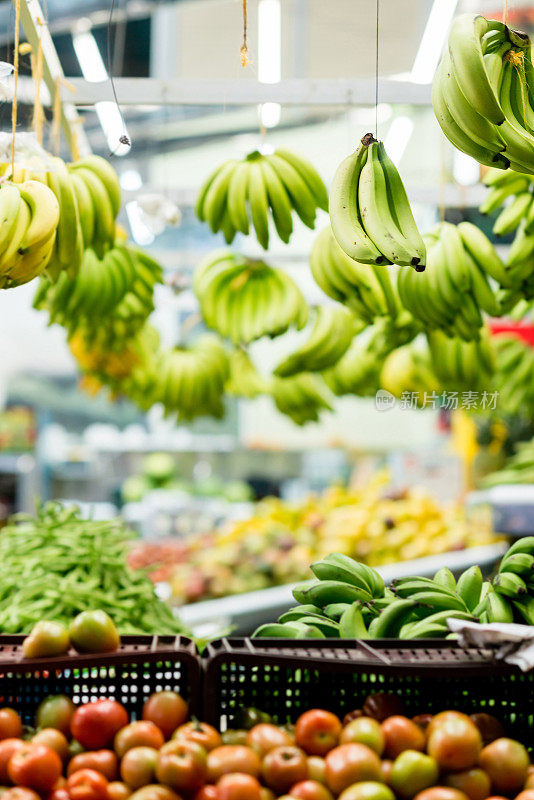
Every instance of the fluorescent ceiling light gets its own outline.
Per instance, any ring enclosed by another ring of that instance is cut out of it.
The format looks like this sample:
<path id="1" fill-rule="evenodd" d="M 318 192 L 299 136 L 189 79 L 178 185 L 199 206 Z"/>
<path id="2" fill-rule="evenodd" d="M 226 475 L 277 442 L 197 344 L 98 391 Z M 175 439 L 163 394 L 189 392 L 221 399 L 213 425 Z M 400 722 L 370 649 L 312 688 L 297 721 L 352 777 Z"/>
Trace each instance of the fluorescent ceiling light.
<path id="1" fill-rule="evenodd" d="M 111 153 L 116 156 L 123 156 L 130 152 L 130 146 L 119 141 L 121 136 L 128 135 L 122 119 L 120 111 L 116 103 L 112 101 L 102 101 L 95 104 L 95 108 L 98 118 L 107 140 L 107 143 Z"/>
<path id="2" fill-rule="evenodd" d="M 119 179 L 122 189 L 129 191 L 138 191 L 142 186 L 143 182 L 139 171 L 135 169 L 127 169 L 120 173 Z"/>
<path id="3" fill-rule="evenodd" d="M 408 117 L 399 116 L 393 120 L 384 141 L 385 148 L 388 155 L 395 165 L 398 167 L 414 129 L 414 122 Z"/>
<path id="4" fill-rule="evenodd" d="M 259 109 L 261 124 L 266 128 L 273 128 L 280 122 L 281 114 L 281 108 L 280 104 L 270 102 L 259 105 Z"/>
<path id="5" fill-rule="evenodd" d="M 147 246 L 153 243 L 155 238 L 142 219 L 142 212 L 136 200 L 127 203 L 125 207 L 133 239 L 139 246 Z"/>
<path id="6" fill-rule="evenodd" d="M 88 26 L 84 24 L 83 29 L 73 34 L 73 44 L 79 64 L 85 79 L 90 82 L 100 82 L 108 80 L 108 74 L 95 38 Z M 95 102 L 95 109 L 106 138 L 111 153 L 117 156 L 125 156 L 129 151 L 131 146 L 120 143 L 120 138 L 124 136 L 129 137 L 121 115 L 120 110 L 116 103 L 112 101 Z"/>
<path id="7" fill-rule="evenodd" d="M 88 30 L 73 34 L 73 44 L 76 55 L 85 80 L 92 82 L 101 82 L 107 80 L 108 74 L 97 43 L 92 31 Z"/>
<path id="8" fill-rule="evenodd" d="M 281 15 L 280 0 L 260 0 L 258 7 L 258 80 L 263 83 L 278 83 L 281 78 Z"/>
<path id="9" fill-rule="evenodd" d="M 411 81 L 416 83 L 427 84 L 431 83 L 440 58 L 446 37 L 457 6 L 458 0 L 434 0 L 412 69 L 410 76 Z"/>
<path id="10" fill-rule="evenodd" d="M 476 184 L 480 178 L 480 165 L 475 159 L 455 149 L 453 160 L 453 177 L 461 186 L 468 186 Z"/>

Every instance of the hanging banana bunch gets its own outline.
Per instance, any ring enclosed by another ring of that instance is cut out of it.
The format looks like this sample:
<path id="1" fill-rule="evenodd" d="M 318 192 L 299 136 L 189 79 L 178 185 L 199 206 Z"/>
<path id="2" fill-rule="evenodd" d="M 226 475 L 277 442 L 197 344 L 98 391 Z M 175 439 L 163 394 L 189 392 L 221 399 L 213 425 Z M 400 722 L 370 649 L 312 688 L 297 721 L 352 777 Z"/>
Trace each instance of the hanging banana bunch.
<path id="1" fill-rule="evenodd" d="M 273 378 L 271 393 L 276 406 L 280 412 L 288 416 L 298 425 L 303 425 L 308 422 L 319 422 L 320 411 L 332 411 L 331 400 L 328 390 L 320 375 L 308 373 L 301 373 L 289 378 Z"/>
<path id="2" fill-rule="evenodd" d="M 274 370 L 274 375 L 278 377 L 289 377 L 301 372 L 316 372 L 321 371 L 335 364 L 348 349 L 354 337 L 360 328 L 352 312 L 341 306 L 318 306 L 315 311 L 315 318 L 308 338 L 299 348 L 284 359 Z"/>
<path id="3" fill-rule="evenodd" d="M 285 332 L 291 325 L 301 329 L 307 323 L 308 309 L 302 293 L 285 271 L 272 268 L 262 261 L 250 259 L 227 250 L 222 250 L 210 255 L 196 268 L 193 278 L 193 289 L 199 301 L 203 318 L 208 326 L 236 344 L 247 344 L 264 336 L 275 337 Z"/>
<path id="4" fill-rule="evenodd" d="M 42 273 L 50 262 L 54 246 L 59 218 L 59 207 L 53 192 L 41 183 L 33 180 L 26 180 L 17 185 L 9 180 L 0 184 L 0 288 L 10 288 L 25 284 Z"/>
<path id="5" fill-rule="evenodd" d="M 361 264 L 348 256 L 338 244 L 330 225 L 316 237 L 310 258 L 310 265 L 313 277 L 320 288 L 330 297 L 346 305 L 360 318 L 370 326 L 376 318 L 388 316 L 396 318 L 402 308 L 395 287 L 395 281 L 391 279 L 389 269 L 385 266 Z"/>
<path id="6" fill-rule="evenodd" d="M 382 354 L 375 351 L 372 338 L 364 342 L 361 336 L 356 336 L 347 351 L 335 365 L 322 373 L 323 379 L 332 392 L 337 396 L 352 394 L 364 397 L 375 395 L 380 386 L 380 377 L 381 365 L 383 358 Z"/>
<path id="7" fill-rule="evenodd" d="M 417 276 L 408 270 L 400 270 L 398 278 L 398 291 L 405 308 L 428 329 L 440 329 L 450 336 L 457 336 L 466 341 L 477 340 L 483 323 L 481 309 L 492 316 L 500 315 L 501 310 L 487 276 L 506 276 L 505 269 L 490 242 L 479 229 L 469 223 L 462 223 L 458 226 L 443 222 L 425 236 L 428 264 L 424 274 Z"/>
<path id="8" fill-rule="evenodd" d="M 166 416 L 177 414 L 179 419 L 189 421 L 198 416 L 209 415 L 220 419 L 224 414 L 224 388 L 229 376 L 229 365 L 228 356 L 220 340 L 210 334 L 199 337 L 191 346 L 178 346 L 171 350 L 161 352 L 155 370 L 157 375 L 156 382 L 151 395 L 151 402 L 162 402 Z"/>
<path id="9" fill-rule="evenodd" d="M 56 280 L 63 269 L 73 279 L 81 266 L 84 248 L 93 247 L 100 257 L 113 245 L 115 238 L 115 220 L 120 208 L 121 197 L 119 181 L 114 169 L 104 158 L 93 155 L 68 166 L 60 157 L 47 156 L 46 161 L 34 158 L 26 163 L 16 162 L 12 171 L 11 164 L 0 164 L 0 174 L 18 184 L 31 180 L 45 184 L 53 193 L 59 205 L 59 220 L 52 254 L 47 263 L 47 273 L 51 280 Z M 49 213 L 49 206 L 45 205 L 41 214 Z"/>
<path id="10" fill-rule="evenodd" d="M 305 225 L 314 229 L 317 207 L 328 211 L 328 196 L 322 180 L 311 163 L 301 156 L 284 149 L 279 149 L 270 155 L 264 155 L 258 151 L 254 151 L 241 160 L 232 159 L 225 162 L 210 174 L 201 188 L 196 202 L 195 211 L 199 219 L 208 223 L 213 232 L 222 231 L 228 245 L 232 242 L 237 232 L 247 235 L 254 229 L 257 240 L 265 250 L 269 246 L 269 223 L 271 218 L 279 237 L 284 243 L 288 243 L 293 230 L 292 212 L 295 211 Z"/>
<path id="11" fill-rule="evenodd" d="M 333 234 L 342 250 L 353 260 L 365 264 L 392 264 L 415 267 L 416 271 L 423 271 L 426 263 L 425 245 L 415 223 L 403 183 L 395 166 L 387 155 L 383 143 L 378 143 L 370 133 L 363 137 L 357 150 L 340 164 L 335 174 L 330 193 L 329 208 Z"/>
<path id="12" fill-rule="evenodd" d="M 534 349 L 527 344 L 523 340 L 512 334 L 500 334 L 494 337 L 494 346 L 496 354 L 496 367 L 493 384 L 493 390 L 498 392 L 498 407 L 502 412 L 512 414 L 523 414 L 529 417 L 534 413 Z"/>
<path id="13" fill-rule="evenodd" d="M 117 174 L 108 161 L 98 156 L 92 155 L 68 165 L 76 199 L 83 238 L 84 247 L 92 247 L 100 258 L 114 245 L 116 233 L 116 225 L 115 221 L 121 207 L 121 190 Z"/>
<path id="14" fill-rule="evenodd" d="M 408 313 L 403 311 L 395 322 L 387 318 L 382 318 L 354 338 L 349 348 L 336 364 L 322 372 L 324 380 L 335 395 L 353 394 L 363 396 L 375 395 L 380 386 L 379 377 L 382 364 L 387 356 L 395 349 L 409 343 L 421 332 L 421 328 L 413 324 L 413 319 Z M 405 312 L 407 318 L 406 324 L 400 324 Z"/>
<path id="15" fill-rule="evenodd" d="M 496 356 L 488 329 L 482 328 L 480 340 L 467 342 L 457 338 L 449 338 L 440 330 L 427 331 L 427 338 L 430 350 L 432 369 L 439 380 L 448 391 L 488 391 L 496 368 Z"/>
<path id="16" fill-rule="evenodd" d="M 118 349 L 102 347 L 97 344 L 89 345 L 81 330 L 77 330 L 69 340 L 69 347 L 85 379 L 82 386 L 94 393 L 104 386 L 110 389 L 114 395 L 131 395 L 136 379 L 141 373 L 149 371 L 154 362 L 154 356 L 159 348 L 159 335 L 155 328 L 147 324 L 131 339 L 118 343 Z"/>
<path id="17" fill-rule="evenodd" d="M 439 393 L 441 389 L 440 383 L 433 371 L 429 353 L 427 348 L 422 348 L 413 344 L 409 344 L 394 350 L 387 357 L 383 364 L 380 376 L 380 384 L 382 388 L 388 391 L 396 397 L 400 399 L 405 392 L 416 396 L 417 405 L 421 407 L 425 406 L 425 397 L 433 393 Z"/>
<path id="18" fill-rule="evenodd" d="M 258 372 L 247 351 L 237 346 L 229 355 L 229 378 L 225 388 L 227 393 L 236 396 L 251 399 L 263 394 L 268 394 L 271 390 L 271 381 L 265 378 Z"/>
<path id="19" fill-rule="evenodd" d="M 530 40 L 526 34 L 511 29 L 502 22 L 486 19 L 480 15 L 465 14 L 456 18 L 452 24 L 448 45 L 433 82 L 432 99 L 435 115 L 445 135 L 456 148 L 476 159 L 479 163 L 503 169 L 510 167 L 519 172 L 534 173 L 533 147 L 534 143 L 534 113 L 532 87 L 532 63 L 530 57 Z"/>
<path id="20" fill-rule="evenodd" d="M 532 264 L 534 253 L 534 180 L 531 175 L 520 174 L 510 170 L 504 172 L 494 169 L 489 169 L 483 179 L 489 190 L 485 200 L 480 207 L 481 213 L 492 213 L 506 204 L 495 220 L 493 230 L 498 235 L 505 235 L 516 231 L 513 241 L 508 253 L 505 266 L 506 276 L 498 282 L 507 290 L 500 293 L 499 298 L 504 313 L 509 313 L 522 298 L 528 300 L 534 298 L 534 271 Z"/>
<path id="21" fill-rule="evenodd" d="M 34 308 L 48 311 L 51 323 L 63 324 L 71 337 L 76 330 L 82 331 L 87 342 L 103 348 L 121 348 L 125 340 L 135 335 L 142 327 L 154 307 L 153 296 L 155 285 L 163 281 L 162 267 L 143 251 L 131 245 L 118 242 L 101 260 L 91 248 L 85 251 L 81 268 L 76 279 L 71 279 L 64 270 L 55 283 L 48 278 L 42 277 L 33 302 Z"/>

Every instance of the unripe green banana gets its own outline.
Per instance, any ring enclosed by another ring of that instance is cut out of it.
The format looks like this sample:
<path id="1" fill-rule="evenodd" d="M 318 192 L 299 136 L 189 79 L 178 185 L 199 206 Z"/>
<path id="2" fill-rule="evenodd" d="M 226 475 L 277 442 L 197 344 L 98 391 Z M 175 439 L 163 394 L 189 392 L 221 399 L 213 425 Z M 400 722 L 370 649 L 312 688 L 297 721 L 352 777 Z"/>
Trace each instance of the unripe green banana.
<path id="1" fill-rule="evenodd" d="M 364 620 L 360 604 L 356 601 L 343 613 L 339 621 L 339 637 L 345 639 L 361 639 L 368 638 L 368 632 Z"/>
<path id="2" fill-rule="evenodd" d="M 471 611 L 477 606 L 480 601 L 480 597 L 483 583 L 483 577 L 479 566 L 475 565 L 464 571 L 457 581 L 457 591 L 467 607 Z"/>
<path id="3" fill-rule="evenodd" d="M 413 599 L 398 599 L 389 604 L 371 624 L 369 628 L 369 636 L 376 639 L 397 637 L 401 628 L 409 619 L 412 615 L 417 604 Z"/>
<path id="4" fill-rule="evenodd" d="M 487 596 L 486 607 L 489 623 L 512 623 L 514 620 L 513 609 L 511 603 L 508 599 L 497 592 L 493 592 Z"/>
<path id="5" fill-rule="evenodd" d="M 502 572 L 495 577 L 493 584 L 495 591 L 500 594 L 513 599 L 517 599 L 522 595 L 527 593 L 527 587 L 524 580 L 514 573 Z"/>
<path id="6" fill-rule="evenodd" d="M 447 588 L 454 593 L 456 590 L 456 581 L 452 572 L 449 568 L 445 566 L 440 569 L 436 573 L 433 578 L 434 582 Z"/>

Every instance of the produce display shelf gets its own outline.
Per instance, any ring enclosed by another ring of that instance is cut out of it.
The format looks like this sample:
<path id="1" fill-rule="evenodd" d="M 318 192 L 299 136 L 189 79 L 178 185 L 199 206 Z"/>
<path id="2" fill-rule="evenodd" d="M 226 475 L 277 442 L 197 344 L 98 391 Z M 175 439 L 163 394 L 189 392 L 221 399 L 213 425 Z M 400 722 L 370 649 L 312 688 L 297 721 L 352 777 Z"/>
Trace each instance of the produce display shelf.
<path id="1" fill-rule="evenodd" d="M 232 633 L 238 635 L 250 634 L 255 628 L 264 623 L 272 621 L 296 603 L 292 595 L 293 583 L 262 590 L 204 601 L 176 608 L 176 612 L 185 625 L 197 635 L 202 636 L 216 635 L 217 631 L 232 627 Z M 507 545 L 502 543 L 456 551 L 382 566 L 377 568 L 386 583 L 390 583 L 393 579 L 414 574 L 429 577 L 446 564 L 456 574 L 474 564 L 479 564 L 483 570 L 489 571 L 507 550 Z"/>
<path id="2" fill-rule="evenodd" d="M 198 712 L 200 704 L 201 676 L 196 644 L 184 636 L 123 636 L 119 650 L 113 653 L 81 654 L 73 651 L 65 656 L 29 659 L 24 658 L 21 646 L 25 637 L 21 635 L 1 635 L 0 640 L 0 706 L 12 706 L 19 712 L 26 723 L 33 721 L 37 707 L 42 700 L 50 695 L 65 694 L 79 704 L 101 698 L 113 698 L 121 702 L 132 716 L 138 716 L 146 699 L 155 691 L 176 690 L 188 700 L 192 713 Z"/>
<path id="3" fill-rule="evenodd" d="M 239 708 L 254 707 L 271 714 L 278 723 L 293 721 L 304 711 L 312 707 L 324 708 L 341 715 L 361 707 L 366 697 L 375 691 L 391 691 L 399 696 L 407 714 L 436 713 L 446 706 L 469 714 L 485 711 L 498 717 L 513 736 L 529 744 L 534 750 L 534 671 L 523 673 L 517 668 L 495 661 L 491 649 L 464 649 L 447 640 L 410 641 L 389 640 L 352 642 L 331 639 L 319 644 L 314 640 L 288 642 L 280 639 L 223 639 L 208 645 L 204 657 L 203 710 L 207 721 L 224 729 L 237 727 Z"/>
<path id="4" fill-rule="evenodd" d="M 530 484 L 502 484 L 491 488 L 470 493 L 466 499 L 467 506 L 473 507 L 483 505 L 491 506 L 493 528 L 508 536 L 515 538 L 520 538 L 525 536 L 534 535 L 534 486 Z"/>

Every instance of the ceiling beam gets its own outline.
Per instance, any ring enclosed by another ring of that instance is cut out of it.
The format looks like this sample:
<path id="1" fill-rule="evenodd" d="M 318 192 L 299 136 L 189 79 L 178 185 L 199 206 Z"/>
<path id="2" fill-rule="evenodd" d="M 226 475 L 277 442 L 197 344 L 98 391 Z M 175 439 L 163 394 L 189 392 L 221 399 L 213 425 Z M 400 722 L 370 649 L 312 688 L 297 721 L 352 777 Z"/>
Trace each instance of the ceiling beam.
<path id="1" fill-rule="evenodd" d="M 114 82 L 120 105 L 160 105 L 216 105 L 221 106 L 255 104 L 271 102 L 289 106 L 330 106 L 347 107 L 359 105 L 375 105 L 375 79 L 287 79 L 275 84 L 266 84 L 251 80 L 217 80 L 134 78 L 116 78 Z M 379 82 L 380 102 L 384 103 L 426 106 L 431 103 L 431 87 L 406 81 L 384 79 Z M 90 106 L 100 101 L 114 99 L 110 82 L 90 83 L 82 79 L 68 78 L 76 90 L 72 100 L 78 106 Z"/>

